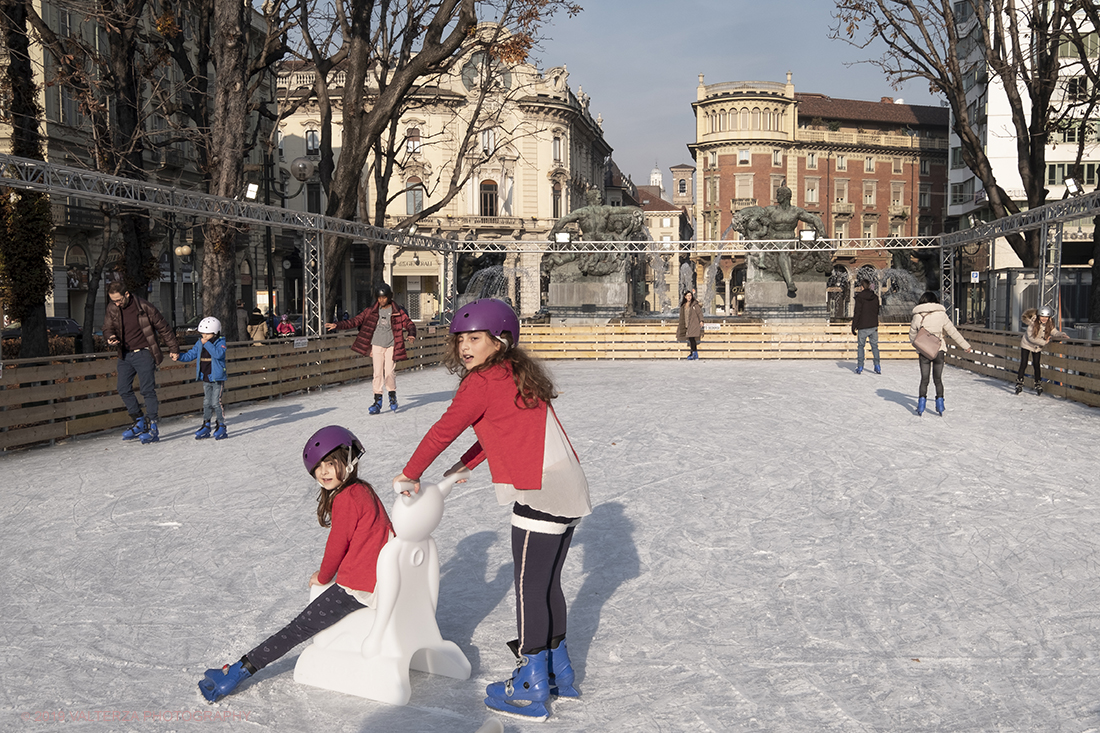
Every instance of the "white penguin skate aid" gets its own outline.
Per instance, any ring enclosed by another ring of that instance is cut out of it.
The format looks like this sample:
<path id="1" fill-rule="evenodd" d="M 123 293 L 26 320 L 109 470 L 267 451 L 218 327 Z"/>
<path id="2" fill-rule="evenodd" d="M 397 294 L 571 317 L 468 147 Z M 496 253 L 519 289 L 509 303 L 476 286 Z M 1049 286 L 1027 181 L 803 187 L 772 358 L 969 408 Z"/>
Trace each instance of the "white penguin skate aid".
<path id="1" fill-rule="evenodd" d="M 457 481 L 469 477 L 469 471 L 461 471 L 443 479 L 439 484 L 422 484 L 419 494 L 399 495 L 392 508 L 391 519 L 395 534 L 379 553 L 375 597 L 378 607 L 358 610 L 316 636 L 298 658 L 293 676 L 296 682 L 397 705 L 406 705 L 411 697 L 410 669 L 462 679 L 470 678 L 471 664 L 456 644 L 442 638 L 435 618 L 439 585 L 439 559 L 432 533 L 442 519 L 444 499 Z M 325 588 L 311 587 L 311 600 Z M 412 486 L 395 484 L 398 493 Z"/>

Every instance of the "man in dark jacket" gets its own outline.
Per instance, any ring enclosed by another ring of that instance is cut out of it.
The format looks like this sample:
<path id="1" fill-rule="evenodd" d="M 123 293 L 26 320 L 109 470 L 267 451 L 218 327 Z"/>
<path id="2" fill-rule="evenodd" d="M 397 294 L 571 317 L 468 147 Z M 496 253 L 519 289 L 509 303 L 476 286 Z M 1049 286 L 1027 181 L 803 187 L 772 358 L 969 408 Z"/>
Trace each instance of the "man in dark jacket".
<path id="1" fill-rule="evenodd" d="M 877 296 L 872 289 L 872 283 L 868 280 L 864 279 L 859 281 L 860 290 L 855 296 L 854 314 L 852 322 L 852 333 L 857 336 L 857 364 L 856 373 L 861 374 L 864 368 L 865 352 L 865 343 L 869 338 L 872 352 L 875 374 L 881 374 L 880 361 L 878 345 L 878 319 L 880 304 Z"/>
<path id="2" fill-rule="evenodd" d="M 382 283 L 375 288 L 376 302 L 351 319 L 325 324 L 328 331 L 358 328 L 358 334 L 352 346 L 352 350 L 364 356 L 371 356 L 373 364 L 373 380 L 374 402 L 368 409 L 368 413 L 374 415 L 381 411 L 383 386 L 388 392 L 390 411 L 396 411 L 398 407 L 395 376 L 395 362 L 407 359 L 405 341 L 414 342 L 416 335 L 416 327 L 405 310 L 393 302 L 393 292 L 388 284 Z"/>
<path id="3" fill-rule="evenodd" d="M 141 439 L 142 444 L 159 441 L 157 426 L 159 405 L 156 393 L 155 370 L 164 358 L 157 340 L 158 333 L 174 359 L 179 353 L 179 346 L 174 333 L 157 309 L 149 302 L 130 294 L 122 282 L 113 282 L 108 287 L 108 295 L 111 302 L 107 305 L 103 333 L 109 345 L 118 348 L 118 391 L 133 422 L 123 434 L 123 440 Z M 142 408 L 134 394 L 133 380 L 137 375 L 147 415 L 142 416 Z"/>

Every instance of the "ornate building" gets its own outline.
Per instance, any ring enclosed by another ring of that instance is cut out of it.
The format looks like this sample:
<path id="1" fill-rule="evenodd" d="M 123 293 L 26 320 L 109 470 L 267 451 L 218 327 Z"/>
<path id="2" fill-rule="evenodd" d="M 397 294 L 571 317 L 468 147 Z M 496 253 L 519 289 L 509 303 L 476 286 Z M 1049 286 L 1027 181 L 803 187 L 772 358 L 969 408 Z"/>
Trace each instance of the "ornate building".
<path id="1" fill-rule="evenodd" d="M 776 190 L 785 184 L 793 192 L 792 203 L 821 217 L 832 239 L 904 237 L 942 232 L 947 168 L 948 109 L 911 105 L 885 97 L 877 102 L 831 98 L 820 94 L 796 93 L 789 72 L 786 82 L 728 82 L 706 85 L 701 74 L 693 107 L 697 121 L 695 142 L 689 145 L 699 169 L 698 204 L 695 214 L 698 239 L 715 240 L 732 237 L 728 230 L 733 212 L 751 205 L 767 206 L 776 202 Z M 855 265 L 885 260 L 885 254 L 847 258 Z"/>
<path id="2" fill-rule="evenodd" d="M 603 139 L 602 120 L 590 113 L 590 98 L 579 86 L 575 93 L 567 83 L 568 73 L 564 65 L 541 72 L 529 63 L 506 67 L 473 53 L 456 65 L 454 72 L 421 91 L 398 122 L 403 151 L 389 187 L 385 224 L 392 227 L 443 198 L 455 167 L 469 176 L 458 193 L 438 211 L 416 223 L 417 233 L 464 240 L 528 240 L 544 242 L 555 219 L 585 204 L 585 192 L 592 187 L 603 191 L 611 148 Z M 524 317 L 541 309 L 540 253 L 462 257 L 458 270 L 458 285 L 472 294 L 489 278 L 503 278 L 504 291 Z M 443 261 L 432 252 L 397 251 L 392 247 L 387 250 L 384 277 L 413 317 L 426 321 L 438 315 L 442 304 Z M 284 178 L 287 164 L 298 157 L 319 158 L 317 142 L 321 123 L 315 106 L 305 105 L 281 123 L 279 156 Z M 338 297 L 342 307 L 352 312 L 372 303 L 369 254 L 365 247 L 353 249 Z M 286 64 L 279 73 L 279 86 L 286 90 L 312 85 L 312 68 Z M 305 183 L 311 196 L 290 200 L 287 205 L 324 211 L 324 194 L 317 180 Z M 495 110 L 491 120 L 476 120 L 470 146 L 460 149 L 478 102 Z M 365 170 L 360 212 L 374 203 L 373 181 Z M 341 127 L 337 108 L 333 126 L 333 148 L 338 159 Z M 492 93 L 481 101 L 485 74 L 493 74 Z M 342 71 L 334 75 L 334 97 L 338 95 Z"/>

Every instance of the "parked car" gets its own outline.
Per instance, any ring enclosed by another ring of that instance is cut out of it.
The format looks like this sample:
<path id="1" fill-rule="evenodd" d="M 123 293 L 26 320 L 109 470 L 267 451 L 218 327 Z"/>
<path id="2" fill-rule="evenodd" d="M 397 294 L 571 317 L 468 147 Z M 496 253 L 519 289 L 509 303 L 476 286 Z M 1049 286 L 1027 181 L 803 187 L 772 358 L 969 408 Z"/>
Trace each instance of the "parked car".
<path id="1" fill-rule="evenodd" d="M 81 326 L 73 318 L 53 317 L 47 317 L 47 333 L 51 336 L 80 336 L 82 332 Z M 21 324 L 17 322 L 10 327 L 2 331 L 2 338 L 21 338 Z"/>

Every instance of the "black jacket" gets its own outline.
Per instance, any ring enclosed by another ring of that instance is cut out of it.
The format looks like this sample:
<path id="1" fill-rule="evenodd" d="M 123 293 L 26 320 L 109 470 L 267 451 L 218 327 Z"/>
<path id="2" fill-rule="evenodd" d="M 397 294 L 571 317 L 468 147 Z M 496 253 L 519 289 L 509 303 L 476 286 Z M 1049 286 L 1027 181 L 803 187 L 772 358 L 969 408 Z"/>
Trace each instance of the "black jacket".
<path id="1" fill-rule="evenodd" d="M 854 313 L 852 323 L 852 332 L 856 333 L 860 329 L 878 328 L 879 300 L 873 290 L 862 289 L 855 295 Z"/>

